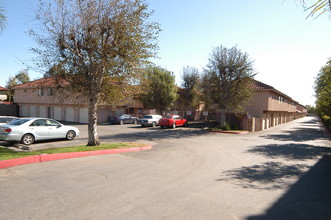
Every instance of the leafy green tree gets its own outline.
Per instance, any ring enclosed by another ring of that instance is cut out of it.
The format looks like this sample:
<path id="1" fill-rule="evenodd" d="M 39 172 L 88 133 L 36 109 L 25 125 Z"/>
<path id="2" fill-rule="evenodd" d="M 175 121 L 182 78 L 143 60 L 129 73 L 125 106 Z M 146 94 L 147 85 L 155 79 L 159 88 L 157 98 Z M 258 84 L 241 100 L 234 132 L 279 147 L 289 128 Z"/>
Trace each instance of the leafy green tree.
<path id="1" fill-rule="evenodd" d="M 35 15 L 40 27 L 29 32 L 39 45 L 32 50 L 39 56 L 37 60 L 39 65 L 51 67 L 60 63 L 63 65 L 64 72 L 59 76 L 69 82 L 71 91 L 84 95 L 89 106 L 88 139 L 88 147 L 101 144 L 97 133 L 97 110 L 102 101 L 102 97 L 114 97 L 114 94 L 104 94 L 115 90 L 106 87 L 118 86 L 125 90 L 126 85 L 135 84 L 141 76 L 140 67 L 146 64 L 150 58 L 156 56 L 157 44 L 157 36 L 160 30 L 159 25 L 151 21 L 147 3 L 143 0 L 57 0 L 50 2 L 46 0 L 42 0 Z"/>
<path id="2" fill-rule="evenodd" d="M 304 106 L 307 108 L 307 112 L 311 114 L 316 114 L 316 110 L 315 106 L 308 105 Z"/>
<path id="3" fill-rule="evenodd" d="M 43 77 L 45 78 L 48 77 L 57 77 L 62 78 L 60 77 L 65 75 L 65 70 L 62 63 L 57 63 L 59 64 L 55 64 L 48 69 L 49 70 L 45 72 Z"/>
<path id="4" fill-rule="evenodd" d="M 253 61 L 250 60 L 248 54 L 243 52 L 236 47 L 228 48 L 221 46 L 213 49 L 212 53 L 210 56 L 207 67 L 204 72 L 203 81 L 203 91 L 207 92 L 202 94 L 205 96 L 206 103 L 210 105 L 213 104 L 217 105 L 217 109 L 221 110 L 222 115 L 221 120 L 221 125 L 224 125 L 225 121 L 225 113 L 229 111 L 237 113 L 243 112 L 251 97 L 252 92 L 250 86 L 251 81 L 255 75 L 253 67 Z"/>
<path id="5" fill-rule="evenodd" d="M 0 7 L 0 32 L 2 32 L 6 25 L 6 22 L 7 18 L 4 12 L 3 8 Z"/>
<path id="6" fill-rule="evenodd" d="M 173 73 L 165 69 L 158 67 L 152 67 L 148 69 L 146 77 L 143 83 L 142 88 L 146 91 L 142 96 L 142 100 L 146 107 L 151 108 L 155 108 L 161 115 L 163 110 L 168 108 L 178 99 L 177 87 L 175 83 L 175 77 Z"/>
<path id="7" fill-rule="evenodd" d="M 18 72 L 18 75 L 17 73 L 15 77 L 17 80 L 18 84 L 22 84 L 26 83 L 30 81 L 30 78 L 27 70 L 22 70 Z"/>
<path id="8" fill-rule="evenodd" d="M 199 71 L 197 68 L 187 66 L 187 67 L 183 68 L 182 81 L 181 87 L 182 93 L 179 98 L 180 98 L 180 102 L 178 102 L 182 105 L 182 109 L 185 109 L 185 113 L 186 115 L 186 111 L 193 108 L 197 108 L 200 102 L 200 87 L 201 81 Z"/>
<path id="9" fill-rule="evenodd" d="M 13 78 L 11 75 L 6 83 L 6 88 L 10 89 L 9 90 L 7 93 L 8 97 L 8 101 L 11 102 L 13 100 L 14 90 L 12 88 L 18 85 L 26 83 L 30 81 L 30 78 L 27 70 L 22 70 L 18 72 Z"/>
<path id="10" fill-rule="evenodd" d="M 316 101 L 316 110 L 322 119 L 327 125 L 330 131 L 331 129 L 331 77 L 331 59 L 330 59 L 325 66 L 323 66 L 317 76 L 315 83 L 315 87 L 314 87 L 317 100 Z"/>

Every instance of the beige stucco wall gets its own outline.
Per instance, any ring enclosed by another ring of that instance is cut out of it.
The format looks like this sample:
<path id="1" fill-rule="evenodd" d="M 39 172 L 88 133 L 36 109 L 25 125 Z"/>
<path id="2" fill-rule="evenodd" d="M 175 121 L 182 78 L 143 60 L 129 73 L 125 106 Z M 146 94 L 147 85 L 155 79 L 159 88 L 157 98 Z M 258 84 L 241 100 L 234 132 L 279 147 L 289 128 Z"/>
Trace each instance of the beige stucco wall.
<path id="1" fill-rule="evenodd" d="M 85 100 L 81 98 L 77 98 L 76 96 L 72 95 L 68 95 L 69 93 L 65 91 L 58 92 L 53 95 L 48 95 L 47 92 L 47 88 L 44 88 L 44 95 L 40 96 L 38 94 L 38 88 L 30 88 L 26 89 L 15 89 L 14 102 L 18 103 L 22 103 L 29 104 L 27 103 L 44 104 L 59 104 L 80 105 L 86 105 L 86 101 Z"/>
<path id="2" fill-rule="evenodd" d="M 247 107 L 246 110 L 250 115 L 260 117 L 263 115 L 263 111 L 268 109 L 269 92 L 267 91 L 257 91 L 253 93 L 251 102 L 250 103 Z"/>
<path id="3" fill-rule="evenodd" d="M 268 111 L 281 111 L 292 112 L 296 112 L 296 103 L 295 103 L 287 98 L 276 93 L 272 92 L 270 92 L 270 94 L 268 102 Z"/>
<path id="4" fill-rule="evenodd" d="M 247 106 L 246 111 L 251 115 L 257 117 L 263 117 L 263 113 L 268 112 L 290 112 L 295 113 L 297 109 L 297 103 L 295 103 L 287 98 L 275 92 L 267 90 L 263 90 L 265 91 L 255 91 L 252 96 L 252 99 L 249 105 Z"/>

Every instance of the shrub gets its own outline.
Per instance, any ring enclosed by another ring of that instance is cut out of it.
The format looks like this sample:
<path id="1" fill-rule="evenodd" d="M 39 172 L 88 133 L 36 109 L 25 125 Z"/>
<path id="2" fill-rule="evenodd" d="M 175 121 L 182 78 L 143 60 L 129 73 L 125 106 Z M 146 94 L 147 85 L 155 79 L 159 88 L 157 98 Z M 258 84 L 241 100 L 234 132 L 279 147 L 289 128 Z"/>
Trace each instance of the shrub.
<path id="1" fill-rule="evenodd" d="M 231 128 L 230 124 L 226 123 L 221 127 L 221 129 L 226 131 L 231 130 Z"/>

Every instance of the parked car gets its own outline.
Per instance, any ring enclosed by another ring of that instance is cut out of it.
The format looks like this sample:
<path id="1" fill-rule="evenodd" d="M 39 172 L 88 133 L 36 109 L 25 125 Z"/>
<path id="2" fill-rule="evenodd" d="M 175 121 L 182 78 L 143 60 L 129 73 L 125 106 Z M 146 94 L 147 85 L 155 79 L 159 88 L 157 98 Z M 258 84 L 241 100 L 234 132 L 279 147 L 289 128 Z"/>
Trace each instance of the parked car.
<path id="1" fill-rule="evenodd" d="M 139 124 L 141 124 L 142 127 L 148 126 L 152 126 L 154 127 L 159 124 L 159 120 L 163 117 L 160 115 L 145 115 L 144 117 L 137 120 L 138 125 Z"/>
<path id="2" fill-rule="evenodd" d="M 139 118 L 126 114 L 124 114 L 118 117 L 111 117 L 110 120 L 110 124 L 120 124 L 122 125 L 126 123 L 132 123 L 137 124 L 137 119 Z"/>
<path id="3" fill-rule="evenodd" d="M 17 117 L 11 116 L 0 116 L 0 125 L 2 125 L 6 124 L 15 119 L 17 119 Z"/>
<path id="4" fill-rule="evenodd" d="M 187 120 L 178 115 L 168 115 L 159 120 L 159 124 L 161 128 L 169 127 L 176 128 L 178 126 L 187 126 Z"/>
<path id="5" fill-rule="evenodd" d="M 39 140 L 58 139 L 66 138 L 68 140 L 73 140 L 77 136 L 79 136 L 79 131 L 76 127 L 64 125 L 55 120 L 46 118 L 21 118 L 12 121 L 5 125 L 0 125 L 0 140 L 4 141 L 13 142 L 21 142 L 22 144 L 29 145 Z"/>

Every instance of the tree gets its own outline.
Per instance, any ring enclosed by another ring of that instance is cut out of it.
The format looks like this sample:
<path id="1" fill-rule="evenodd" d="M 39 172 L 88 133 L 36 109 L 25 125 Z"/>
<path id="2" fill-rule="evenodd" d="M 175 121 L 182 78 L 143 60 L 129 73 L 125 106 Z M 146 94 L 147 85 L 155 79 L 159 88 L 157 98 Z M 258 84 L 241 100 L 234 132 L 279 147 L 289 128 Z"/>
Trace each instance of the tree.
<path id="1" fill-rule="evenodd" d="M 203 91 L 207 91 L 203 95 L 206 96 L 207 104 L 216 104 L 218 109 L 222 111 L 221 125 L 225 124 L 225 112 L 229 111 L 237 113 L 243 112 L 251 97 L 251 93 L 250 83 L 255 75 L 253 67 L 253 61 L 250 60 L 247 53 L 244 53 L 236 47 L 228 48 L 221 46 L 213 49 L 212 53 L 210 56 L 207 67 L 204 71 L 203 82 Z"/>
<path id="2" fill-rule="evenodd" d="M 64 79 L 70 83 L 71 92 L 80 93 L 86 97 L 89 118 L 88 125 L 88 147 L 101 144 L 97 133 L 97 109 L 102 97 L 113 97 L 113 94 L 104 94 L 113 90 L 108 88 L 117 85 L 124 89 L 128 85 L 137 83 L 141 73 L 138 69 L 152 57 L 156 56 L 157 45 L 156 40 L 160 30 L 159 25 L 149 20 L 151 14 L 148 10 L 148 4 L 141 0 L 57 0 L 53 3 L 42 0 L 39 9 L 36 13 L 36 19 L 40 26 L 41 32 L 30 31 L 31 36 L 35 39 L 39 47 L 31 49 L 40 57 L 36 60 L 38 65 L 51 67 L 60 63 L 65 71 L 55 75 Z"/>
<path id="3" fill-rule="evenodd" d="M 7 19 L 4 13 L 3 7 L 2 9 L 0 6 L 0 32 L 2 32 L 6 25 L 6 21 Z"/>
<path id="4" fill-rule="evenodd" d="M 146 92 L 142 96 L 142 100 L 145 105 L 149 108 L 155 108 L 161 115 L 163 110 L 170 107 L 178 98 L 177 87 L 175 83 L 175 77 L 172 72 L 162 68 L 158 67 L 152 67 L 148 69 L 147 74 L 142 86 Z"/>
<path id="5" fill-rule="evenodd" d="M 18 72 L 13 78 L 11 75 L 6 83 L 6 88 L 10 89 L 9 90 L 7 94 L 8 96 L 8 101 L 11 102 L 14 94 L 14 90 L 12 88 L 15 86 L 26 83 L 30 81 L 30 76 L 29 78 L 28 71 L 26 70 L 22 70 Z"/>
<path id="6" fill-rule="evenodd" d="M 331 1 L 329 0 L 316 0 L 316 2 L 308 6 L 306 5 L 306 1 L 304 0 L 300 0 L 301 3 L 304 7 L 306 11 L 310 11 L 309 15 L 307 17 L 313 16 L 317 13 L 318 13 L 317 17 L 327 12 L 331 12 Z"/>
<path id="7" fill-rule="evenodd" d="M 44 78 L 51 77 L 57 77 L 62 78 L 60 77 L 65 75 L 65 70 L 62 63 L 58 63 L 56 64 L 55 64 L 48 69 L 49 70 L 45 72 L 43 76 Z"/>
<path id="8" fill-rule="evenodd" d="M 317 76 L 314 87 L 316 96 L 316 108 L 317 112 L 322 119 L 326 124 L 329 129 L 331 129 L 331 59 L 330 59 L 325 66 L 323 66 Z"/>
<path id="9" fill-rule="evenodd" d="M 183 68 L 182 82 L 181 86 L 182 90 L 182 94 L 180 97 L 180 103 L 185 110 L 185 114 L 188 109 L 195 108 L 199 105 L 200 99 L 200 81 L 201 83 L 200 77 L 199 70 L 193 67 L 192 67 L 186 66 L 188 67 Z"/>

